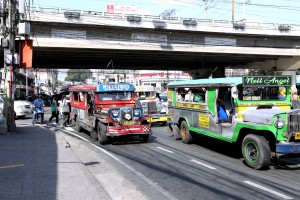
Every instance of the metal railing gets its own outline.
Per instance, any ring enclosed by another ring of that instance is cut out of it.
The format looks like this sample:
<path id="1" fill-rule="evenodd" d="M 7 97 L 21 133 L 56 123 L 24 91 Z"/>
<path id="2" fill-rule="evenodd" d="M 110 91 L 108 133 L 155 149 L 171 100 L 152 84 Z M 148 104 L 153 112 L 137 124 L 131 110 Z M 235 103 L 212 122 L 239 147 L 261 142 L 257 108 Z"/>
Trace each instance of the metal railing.
<path id="1" fill-rule="evenodd" d="M 89 16 L 105 18 L 125 19 L 129 16 L 131 16 L 134 14 L 118 13 L 111 13 L 95 11 L 87 10 L 82 10 L 58 8 L 44 7 L 26 7 L 26 13 L 41 13 L 62 14 L 67 11 L 68 12 L 79 12 L 83 16 Z M 253 22 L 244 20 L 242 21 L 235 21 L 233 22 L 229 20 L 207 19 L 195 19 L 198 23 L 203 25 L 204 24 L 209 26 L 228 27 L 233 27 L 234 24 L 240 23 L 244 23 L 245 28 L 253 29 L 270 30 L 280 30 L 280 28 L 283 24 L 274 23 L 258 22 Z M 140 17 L 145 21 L 158 20 L 175 23 L 182 24 L 184 20 L 190 19 L 192 18 L 176 17 L 166 17 L 150 15 L 135 14 L 133 15 Z M 284 24 L 290 28 L 291 29 L 287 31 L 300 30 L 300 24 Z"/>

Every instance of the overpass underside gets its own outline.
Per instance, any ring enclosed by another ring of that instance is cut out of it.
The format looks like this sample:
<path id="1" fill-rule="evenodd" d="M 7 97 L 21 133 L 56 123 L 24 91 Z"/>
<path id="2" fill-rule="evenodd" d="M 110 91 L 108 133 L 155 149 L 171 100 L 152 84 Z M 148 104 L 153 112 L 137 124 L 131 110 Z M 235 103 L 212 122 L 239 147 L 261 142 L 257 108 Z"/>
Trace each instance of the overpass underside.
<path id="1" fill-rule="evenodd" d="M 139 69 L 148 70 L 185 70 L 185 71 L 198 69 L 211 68 L 218 66 L 236 66 L 238 65 L 243 66 L 253 62 L 262 62 L 268 60 L 277 60 L 280 56 L 268 55 L 254 55 L 244 54 L 222 53 L 198 52 L 165 50 L 143 50 L 109 49 L 81 48 L 35 47 L 34 50 L 34 59 L 33 57 L 34 68 L 78 68 L 101 69 L 122 69 L 141 70 Z M 289 55 L 284 57 L 289 58 Z"/>

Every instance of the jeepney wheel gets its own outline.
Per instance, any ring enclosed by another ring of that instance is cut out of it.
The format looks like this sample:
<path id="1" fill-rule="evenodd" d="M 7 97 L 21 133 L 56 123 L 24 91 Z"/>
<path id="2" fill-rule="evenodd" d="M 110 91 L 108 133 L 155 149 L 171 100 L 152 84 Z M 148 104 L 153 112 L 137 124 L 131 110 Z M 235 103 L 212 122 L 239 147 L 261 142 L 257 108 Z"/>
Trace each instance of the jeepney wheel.
<path id="1" fill-rule="evenodd" d="M 79 119 L 78 121 L 76 116 L 75 120 L 73 117 L 73 121 L 75 121 L 72 123 L 75 123 L 75 130 L 79 132 L 83 131 L 82 130 L 82 129 L 79 123 Z"/>
<path id="2" fill-rule="evenodd" d="M 106 130 L 106 126 L 103 124 L 99 122 L 98 125 L 97 129 L 98 139 L 100 144 L 103 145 L 106 143 L 107 143 L 108 138 L 107 140 Z"/>
<path id="3" fill-rule="evenodd" d="M 167 122 L 161 122 L 161 126 L 166 126 L 167 124 Z"/>
<path id="4" fill-rule="evenodd" d="M 182 121 L 181 123 L 180 130 L 180 135 L 183 143 L 190 144 L 193 140 L 192 136 L 188 128 L 187 122 L 186 121 Z"/>
<path id="5" fill-rule="evenodd" d="M 268 142 L 265 137 L 252 134 L 248 134 L 243 140 L 242 145 L 242 153 L 246 164 L 250 167 L 254 169 L 260 169 L 269 166 L 270 161 L 271 157 L 271 153 L 270 148 Z"/>
<path id="6" fill-rule="evenodd" d="M 144 135 L 140 135 L 141 141 L 141 142 L 145 143 L 148 142 L 149 136 L 149 134 L 142 134 Z"/>

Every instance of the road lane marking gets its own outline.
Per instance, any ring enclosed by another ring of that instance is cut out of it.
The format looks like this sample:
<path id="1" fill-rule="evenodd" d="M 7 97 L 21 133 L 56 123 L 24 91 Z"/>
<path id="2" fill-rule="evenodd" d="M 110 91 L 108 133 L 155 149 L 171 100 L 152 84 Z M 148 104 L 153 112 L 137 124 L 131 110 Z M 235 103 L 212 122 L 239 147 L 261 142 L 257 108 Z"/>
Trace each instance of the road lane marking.
<path id="1" fill-rule="evenodd" d="M 286 199 L 290 200 L 288 199 L 293 199 L 293 198 L 280 193 L 265 187 L 257 184 L 250 181 L 242 181 L 245 183 L 260 189 L 273 194 L 277 196 L 284 198 L 282 199 Z"/>
<path id="2" fill-rule="evenodd" d="M 156 183 L 151 180 L 141 173 L 139 172 L 133 167 L 125 163 L 125 162 L 118 158 L 114 155 L 106 150 L 94 144 L 90 143 L 93 146 L 109 156 L 121 164 L 129 170 L 134 173 L 149 184 L 164 195 L 169 199 L 175 200 L 179 200 L 178 199 L 165 190 Z"/>
<path id="3" fill-rule="evenodd" d="M 83 140 L 89 143 L 91 142 L 87 139 L 83 137 L 71 132 L 67 130 L 61 129 L 61 131 L 66 132 L 70 134 Z"/>
<path id="4" fill-rule="evenodd" d="M 88 140 L 76 134 L 66 130 L 61 130 L 68 133 L 85 141 L 94 147 L 101 151 L 115 160 L 121 164 L 129 170 L 138 176 L 149 184 L 154 188 L 164 195 L 169 199 L 174 200 L 178 200 L 178 199 L 165 190 L 156 183 L 151 180 L 141 173 L 139 172 L 133 167 L 125 163 L 125 162 L 118 158 L 114 155 L 106 150 L 92 143 Z"/>
<path id="5" fill-rule="evenodd" d="M 191 160 L 190 161 L 198 164 L 208 168 L 211 169 L 218 169 L 214 167 L 201 162 L 193 159 Z"/>
<path id="6" fill-rule="evenodd" d="M 155 147 L 161 150 L 165 151 L 169 153 L 174 153 L 174 152 L 161 147 Z"/>
<path id="7" fill-rule="evenodd" d="M 1 169 L 11 168 L 24 166 L 24 164 L 19 164 L 15 165 L 3 166 L 0 166 L 0 170 Z"/>

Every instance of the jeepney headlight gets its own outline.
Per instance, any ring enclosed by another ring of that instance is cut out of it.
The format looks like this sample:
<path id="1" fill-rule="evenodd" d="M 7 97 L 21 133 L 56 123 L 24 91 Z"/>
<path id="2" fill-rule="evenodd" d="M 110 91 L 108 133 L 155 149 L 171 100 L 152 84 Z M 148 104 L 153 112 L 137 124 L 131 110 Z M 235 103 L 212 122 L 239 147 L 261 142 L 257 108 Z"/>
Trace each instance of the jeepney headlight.
<path id="1" fill-rule="evenodd" d="M 133 111 L 135 117 L 139 117 L 141 114 L 141 110 L 139 109 L 134 109 L 134 113 Z"/>
<path id="2" fill-rule="evenodd" d="M 119 116 L 119 111 L 117 110 L 112 110 L 111 112 L 112 116 L 116 118 L 117 117 Z"/>
<path id="3" fill-rule="evenodd" d="M 283 118 L 279 116 L 275 118 L 274 123 L 275 127 L 278 128 L 283 128 L 285 124 L 285 122 Z"/>

